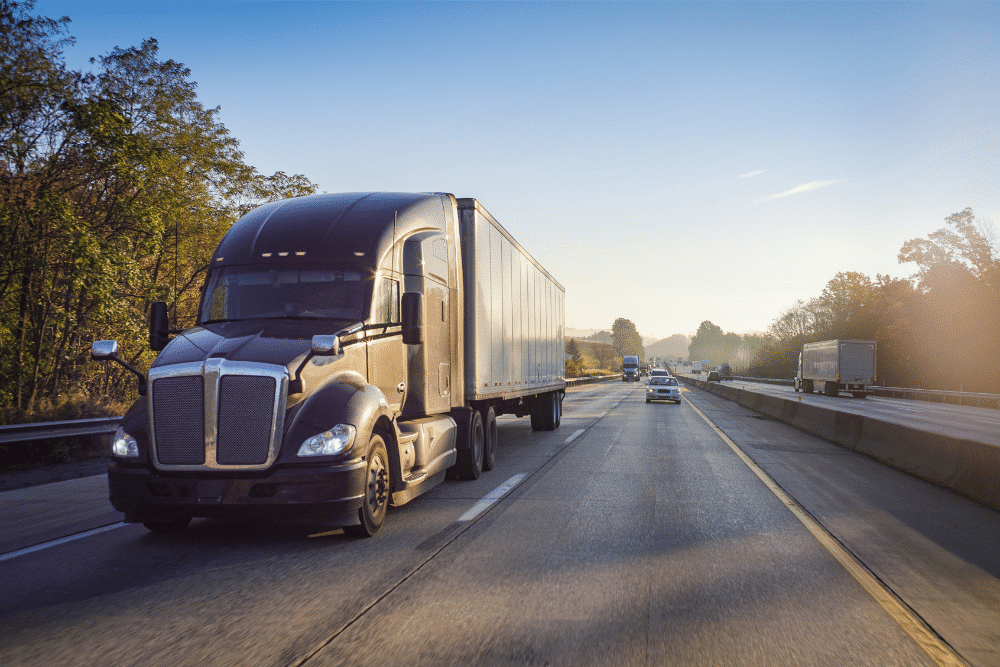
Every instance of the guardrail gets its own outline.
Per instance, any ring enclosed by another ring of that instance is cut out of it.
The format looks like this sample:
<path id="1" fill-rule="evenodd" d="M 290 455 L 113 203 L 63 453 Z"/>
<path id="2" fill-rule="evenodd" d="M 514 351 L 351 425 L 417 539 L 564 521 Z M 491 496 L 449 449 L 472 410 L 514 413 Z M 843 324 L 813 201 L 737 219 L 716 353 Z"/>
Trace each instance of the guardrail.
<path id="1" fill-rule="evenodd" d="M 963 405 L 971 404 L 964 401 L 974 401 L 975 407 L 993 407 L 1000 408 L 1000 395 L 980 393 L 933 390 L 872 386 L 868 388 L 871 393 L 893 397 L 897 397 L 897 394 L 916 400 L 947 402 Z M 949 397 L 958 400 L 949 401 Z"/>
<path id="2" fill-rule="evenodd" d="M 569 378 L 565 381 L 567 386 L 571 386 L 594 383 L 613 380 L 622 378 L 622 374 L 610 374 L 612 375 L 591 376 L 576 378 Z"/>
<path id="3" fill-rule="evenodd" d="M 1000 408 L 1000 395 L 983 393 L 907 388 L 888 387 L 873 385 L 868 387 L 869 393 L 881 396 L 900 397 L 932 402 L 951 403 L 981 407 Z M 787 386 L 793 386 L 795 381 L 790 379 L 760 378 L 734 376 L 730 380 L 764 383 Z"/>
<path id="4" fill-rule="evenodd" d="M 0 426 L 0 444 L 5 444 L 66 437 L 75 437 L 93 435 L 114 434 L 120 424 L 123 417 L 115 417 L 99 418 L 53 422 L 34 423 Z"/>

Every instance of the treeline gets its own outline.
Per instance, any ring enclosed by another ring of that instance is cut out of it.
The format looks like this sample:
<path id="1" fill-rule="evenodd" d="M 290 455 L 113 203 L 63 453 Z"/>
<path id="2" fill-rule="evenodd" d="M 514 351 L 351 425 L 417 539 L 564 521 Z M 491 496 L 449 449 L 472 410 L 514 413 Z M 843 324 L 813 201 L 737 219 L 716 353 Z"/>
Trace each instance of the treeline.
<path id="1" fill-rule="evenodd" d="M 566 343 L 566 377 L 577 377 L 584 375 L 621 372 L 623 355 L 638 355 L 643 361 L 644 353 L 642 339 L 633 322 L 625 318 L 616 318 L 611 331 L 599 331 L 586 338 L 578 340 L 570 338 Z"/>
<path id="2" fill-rule="evenodd" d="M 877 341 L 878 383 L 887 386 L 1000 393 L 1000 252 L 991 226 L 977 222 L 970 207 L 946 217 L 946 226 L 923 238 L 905 241 L 898 255 L 899 262 L 915 262 L 919 272 L 908 280 L 879 275 L 873 280 L 858 272 L 837 273 L 818 297 L 797 303 L 774 321 L 764 335 L 726 334 L 710 322 L 704 322 L 691 344 L 691 359 L 710 358 L 715 364 L 728 360 L 739 374 L 763 377 L 793 377 L 802 342 L 832 339 L 865 339 Z"/>
<path id="3" fill-rule="evenodd" d="M 177 61 L 160 59 L 155 38 L 91 59 L 93 73 L 69 69 L 62 51 L 74 41 L 67 35 L 69 20 L 30 15 L 35 3 L 0 0 L 0 421 L 81 416 L 54 413 L 52 406 L 61 402 L 77 405 L 110 395 L 118 403 L 107 410 L 120 415 L 121 403 L 135 398 L 135 378 L 88 360 L 90 341 L 117 338 L 124 359 L 144 369 L 153 359 L 147 343 L 147 312 L 151 300 L 168 302 L 175 327 L 193 323 L 201 285 L 213 248 L 238 217 L 261 202 L 315 192 L 316 186 L 302 175 L 262 175 L 245 163 L 237 141 L 218 119 L 219 108 L 206 109 L 198 102 L 190 71 Z"/>

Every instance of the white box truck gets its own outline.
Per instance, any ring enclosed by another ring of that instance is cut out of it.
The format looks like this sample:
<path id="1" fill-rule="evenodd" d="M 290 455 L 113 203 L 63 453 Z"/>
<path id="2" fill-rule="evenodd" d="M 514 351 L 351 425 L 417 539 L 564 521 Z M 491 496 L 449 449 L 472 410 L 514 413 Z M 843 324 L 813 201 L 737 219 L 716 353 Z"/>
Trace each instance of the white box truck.
<path id="1" fill-rule="evenodd" d="M 838 396 L 841 391 L 850 392 L 855 398 L 865 398 L 868 394 L 868 387 L 876 383 L 876 342 L 869 340 L 842 340 L 838 339 L 804 344 L 800 352 L 794 386 L 795 391 L 811 392 L 815 390 L 828 396 Z"/>
<path id="2" fill-rule="evenodd" d="M 139 377 L 141 398 L 129 409 L 113 442 L 109 478 L 111 504 L 130 522 L 141 522 L 156 533 L 183 529 L 192 517 L 252 517 L 340 525 L 352 536 L 371 536 L 383 526 L 388 506 L 404 504 L 441 482 L 447 474 L 472 479 L 494 466 L 498 414 L 530 415 L 532 428 L 548 431 L 559 427 L 564 390 L 564 288 L 475 200 L 439 193 L 319 194 L 278 201 L 254 209 L 234 224 L 212 256 L 195 327 L 182 331 L 168 329 L 166 303 L 156 302 L 150 312 L 150 345 L 160 352 L 146 377 L 120 360 L 115 340 L 93 343 L 92 358 L 120 362 Z"/>

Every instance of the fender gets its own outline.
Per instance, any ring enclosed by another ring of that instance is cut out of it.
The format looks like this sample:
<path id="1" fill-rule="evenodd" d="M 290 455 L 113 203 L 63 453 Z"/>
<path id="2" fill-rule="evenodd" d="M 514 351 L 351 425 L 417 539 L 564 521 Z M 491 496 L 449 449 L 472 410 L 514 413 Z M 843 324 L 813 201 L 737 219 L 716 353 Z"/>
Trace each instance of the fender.
<path id="1" fill-rule="evenodd" d="M 380 418 L 392 419 L 386 398 L 378 388 L 365 382 L 362 376 L 354 372 L 346 372 L 335 376 L 315 391 L 298 406 L 285 433 L 281 452 L 278 458 L 280 464 L 324 463 L 361 458 L 367 454 L 368 438 Z M 298 449 L 305 440 L 340 423 L 352 425 L 356 430 L 355 441 L 350 450 L 337 455 L 311 457 L 304 459 L 297 456 Z M 398 452 L 393 452 L 394 443 L 386 442 L 394 467 L 398 468 Z M 398 476 L 398 469 L 393 472 Z"/>

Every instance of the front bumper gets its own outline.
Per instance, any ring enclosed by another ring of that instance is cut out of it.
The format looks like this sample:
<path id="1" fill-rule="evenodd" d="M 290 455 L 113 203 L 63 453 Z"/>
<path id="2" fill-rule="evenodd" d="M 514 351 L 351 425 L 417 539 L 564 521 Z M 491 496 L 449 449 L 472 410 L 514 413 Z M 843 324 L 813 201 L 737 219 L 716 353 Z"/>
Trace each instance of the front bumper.
<path id="1" fill-rule="evenodd" d="M 681 398 L 679 391 L 669 392 L 666 391 L 662 392 L 647 392 L 646 397 L 647 401 L 656 400 L 666 400 L 680 402 Z"/>
<path id="2" fill-rule="evenodd" d="M 366 466 L 364 460 L 329 466 L 283 468 L 266 475 L 251 476 L 234 473 L 161 473 L 142 468 L 128 467 L 112 462 L 108 475 L 110 500 L 115 509 L 124 513 L 126 522 L 161 521 L 181 517 L 222 518 L 255 518 L 290 521 L 313 520 L 331 523 L 342 520 L 344 525 L 358 523 L 358 512 L 364 499 Z"/>

